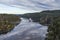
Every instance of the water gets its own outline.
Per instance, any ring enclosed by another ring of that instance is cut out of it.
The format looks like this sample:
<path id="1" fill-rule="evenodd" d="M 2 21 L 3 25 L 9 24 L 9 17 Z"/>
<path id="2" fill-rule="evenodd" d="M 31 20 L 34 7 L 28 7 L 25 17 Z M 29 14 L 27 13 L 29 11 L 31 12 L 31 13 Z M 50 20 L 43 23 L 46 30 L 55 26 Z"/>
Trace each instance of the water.
<path id="1" fill-rule="evenodd" d="M 45 36 L 47 32 L 47 26 L 40 25 L 39 23 L 31 22 L 30 23 L 28 19 L 21 18 L 22 21 L 18 24 L 20 25 L 18 25 L 10 32 L 6 34 L 2 35 L 0 35 L 0 40 L 44 40 L 45 38 Z"/>

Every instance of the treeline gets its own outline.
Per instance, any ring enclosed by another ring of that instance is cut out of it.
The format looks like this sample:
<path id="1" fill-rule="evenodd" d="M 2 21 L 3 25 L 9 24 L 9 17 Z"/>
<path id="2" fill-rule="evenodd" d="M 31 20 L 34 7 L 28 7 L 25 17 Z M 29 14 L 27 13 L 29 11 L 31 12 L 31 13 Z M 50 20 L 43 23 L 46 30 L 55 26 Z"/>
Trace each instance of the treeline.
<path id="1" fill-rule="evenodd" d="M 10 31 L 15 27 L 18 22 L 20 22 L 20 17 L 12 14 L 0 14 L 0 34 L 5 34 Z"/>
<path id="2" fill-rule="evenodd" d="M 44 40 L 60 40 L 60 16 L 56 16 L 58 17 L 53 17 L 51 18 L 52 20 L 50 24 L 49 26 L 48 24 L 48 30 L 47 31 L 48 33 L 46 35 L 46 39 Z"/>

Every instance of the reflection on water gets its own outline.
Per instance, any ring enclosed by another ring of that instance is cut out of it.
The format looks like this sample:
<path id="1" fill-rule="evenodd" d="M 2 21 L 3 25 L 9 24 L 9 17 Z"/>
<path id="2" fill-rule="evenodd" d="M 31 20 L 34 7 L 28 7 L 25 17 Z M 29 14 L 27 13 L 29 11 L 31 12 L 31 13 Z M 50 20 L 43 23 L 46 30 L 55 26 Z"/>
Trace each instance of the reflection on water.
<path id="1" fill-rule="evenodd" d="M 0 35 L 0 40 L 44 40 L 45 39 L 45 35 L 47 32 L 47 26 L 43 26 L 38 23 L 33 22 L 29 22 L 29 20 L 27 19 L 21 18 L 22 22 L 21 20 L 21 24 L 20 22 L 19 25 L 18 25 L 10 32 L 4 35 Z"/>

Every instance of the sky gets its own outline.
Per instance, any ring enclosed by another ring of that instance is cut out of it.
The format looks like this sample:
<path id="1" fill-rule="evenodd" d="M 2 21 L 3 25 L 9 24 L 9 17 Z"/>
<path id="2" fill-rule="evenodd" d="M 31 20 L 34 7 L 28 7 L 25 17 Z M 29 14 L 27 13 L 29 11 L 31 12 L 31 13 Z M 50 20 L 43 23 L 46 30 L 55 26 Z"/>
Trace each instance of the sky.
<path id="1" fill-rule="evenodd" d="M 8 13 L 13 14 L 21 14 L 34 12 L 39 12 L 45 10 L 59 10 L 60 8 L 60 0 L 0 0 L 0 13 L 6 13 L 10 14 Z"/>

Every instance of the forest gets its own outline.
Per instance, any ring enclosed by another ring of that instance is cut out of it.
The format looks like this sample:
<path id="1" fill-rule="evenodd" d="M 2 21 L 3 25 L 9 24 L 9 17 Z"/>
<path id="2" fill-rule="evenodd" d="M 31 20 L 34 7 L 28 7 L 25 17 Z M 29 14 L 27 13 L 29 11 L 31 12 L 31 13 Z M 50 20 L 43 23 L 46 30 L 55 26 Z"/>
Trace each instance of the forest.
<path id="1" fill-rule="evenodd" d="M 5 34 L 9 32 L 21 21 L 19 16 L 17 16 L 13 14 L 0 14 L 0 35 L 3 34 Z"/>

